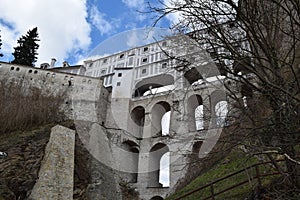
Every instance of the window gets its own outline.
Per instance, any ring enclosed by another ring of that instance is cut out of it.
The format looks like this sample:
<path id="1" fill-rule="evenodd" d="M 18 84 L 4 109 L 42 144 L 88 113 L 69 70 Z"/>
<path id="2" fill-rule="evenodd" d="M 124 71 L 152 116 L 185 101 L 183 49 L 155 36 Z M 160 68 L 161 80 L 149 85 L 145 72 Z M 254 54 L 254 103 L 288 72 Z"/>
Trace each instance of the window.
<path id="1" fill-rule="evenodd" d="M 162 131 L 162 135 L 167 135 L 169 134 L 170 120 L 171 115 L 171 111 L 166 112 L 162 117 L 161 122 Z"/>
<path id="2" fill-rule="evenodd" d="M 204 128 L 204 124 L 203 117 L 204 119 L 203 110 L 203 105 L 199 105 L 195 110 L 195 117 L 194 115 L 195 119 L 196 129 L 197 131 L 205 129 Z"/>
<path id="3" fill-rule="evenodd" d="M 170 168 L 170 155 L 168 146 L 162 143 L 157 144 L 151 148 L 149 155 L 149 161 L 148 170 L 149 168 L 148 177 L 148 186 L 151 187 L 168 187 L 170 179 L 169 180 Z"/>
<path id="4" fill-rule="evenodd" d="M 93 65 L 93 63 L 89 63 L 89 65 L 87 66 L 92 67 Z"/>
<path id="5" fill-rule="evenodd" d="M 104 70 L 101 70 L 101 74 L 105 74 L 106 73 L 106 69 L 102 69 Z"/>
<path id="6" fill-rule="evenodd" d="M 106 63 L 107 63 L 107 58 L 103 60 L 104 65 Z"/>
<path id="7" fill-rule="evenodd" d="M 143 68 L 141 73 L 144 74 L 148 71 L 147 70 L 145 67 L 144 70 Z"/>
<path id="8" fill-rule="evenodd" d="M 162 47 L 166 47 L 167 46 L 167 42 L 165 41 L 163 42 L 162 43 Z"/>
<path id="9" fill-rule="evenodd" d="M 165 69 L 167 67 L 167 63 L 162 63 L 162 69 Z"/>
<path id="10" fill-rule="evenodd" d="M 142 61 L 142 63 L 147 63 L 148 62 L 148 58 L 143 58 Z"/>
<path id="11" fill-rule="evenodd" d="M 122 73 L 118 73 L 118 77 L 122 77 Z"/>
<path id="12" fill-rule="evenodd" d="M 133 57 L 130 57 L 128 63 L 129 66 L 133 65 Z"/>
<path id="13" fill-rule="evenodd" d="M 228 112 L 228 106 L 227 101 L 219 101 L 215 106 L 216 125 L 219 127 L 228 126 L 228 123 L 226 119 Z"/>
<path id="14" fill-rule="evenodd" d="M 117 82 L 117 86 L 120 86 L 121 84 L 121 82 Z"/>
<path id="15" fill-rule="evenodd" d="M 148 47 L 144 47 L 143 51 L 146 52 L 150 49 Z"/>
<path id="16" fill-rule="evenodd" d="M 124 59 L 124 56 L 126 55 L 122 54 L 119 56 L 119 59 Z"/>

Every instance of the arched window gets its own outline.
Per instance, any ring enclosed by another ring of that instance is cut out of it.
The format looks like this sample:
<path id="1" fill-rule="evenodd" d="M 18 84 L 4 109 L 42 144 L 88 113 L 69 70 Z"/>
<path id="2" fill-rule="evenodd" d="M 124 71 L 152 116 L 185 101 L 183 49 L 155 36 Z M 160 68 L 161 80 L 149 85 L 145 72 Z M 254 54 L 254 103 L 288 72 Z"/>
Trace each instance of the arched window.
<path id="1" fill-rule="evenodd" d="M 215 106 L 216 125 L 219 127 L 227 126 L 228 125 L 226 121 L 226 117 L 228 112 L 228 106 L 227 101 L 219 101 Z"/>
<path id="2" fill-rule="evenodd" d="M 203 105 L 198 105 L 200 106 L 196 107 L 195 112 L 195 118 L 196 130 L 203 130 L 204 128 L 203 112 Z"/>
<path id="3" fill-rule="evenodd" d="M 127 180 L 128 182 L 135 183 L 137 182 L 138 170 L 139 149 L 138 145 L 135 142 L 128 140 L 124 142 L 123 142 L 121 146 L 121 152 L 119 153 L 120 159 L 120 169 L 123 173 L 123 178 Z"/>
<path id="4" fill-rule="evenodd" d="M 169 149 L 166 145 L 162 143 L 158 143 L 151 148 L 149 156 L 149 167 L 148 182 L 148 186 L 151 187 L 159 187 L 168 186 L 169 178 L 169 166 L 170 158 Z"/>
<path id="5" fill-rule="evenodd" d="M 162 135 L 168 135 L 169 133 L 170 123 L 171 111 L 169 111 L 165 113 L 162 118 L 161 123 L 162 131 Z"/>
<path id="6" fill-rule="evenodd" d="M 202 99 L 200 95 L 193 95 L 191 96 L 190 96 L 187 102 L 187 112 L 189 128 L 189 131 L 193 131 L 202 130 L 204 129 L 204 119 L 203 104 Z"/>
<path id="7" fill-rule="evenodd" d="M 226 117 L 228 112 L 228 105 L 226 100 L 227 98 L 226 92 L 223 90 L 216 90 L 212 92 L 210 96 L 211 110 L 211 115 L 212 125 L 215 127 L 221 127 L 229 125 L 227 123 Z"/>
<path id="8" fill-rule="evenodd" d="M 130 128 L 129 129 L 131 133 L 135 136 L 139 138 L 142 138 L 144 125 L 145 117 L 145 109 L 141 106 L 136 106 L 131 112 L 131 123 L 129 125 Z"/>
<path id="9" fill-rule="evenodd" d="M 137 97 L 150 95 L 166 91 L 171 90 L 174 88 L 174 78 L 172 75 L 166 74 L 162 74 L 160 75 L 154 76 L 147 78 L 145 78 L 136 84 L 134 92 L 133 97 Z"/>
<path id="10" fill-rule="evenodd" d="M 163 187 L 169 187 L 170 183 L 170 153 L 168 152 L 166 153 L 161 157 L 160 162 L 160 168 L 159 179 L 159 183 L 161 183 Z"/>
<path id="11" fill-rule="evenodd" d="M 160 136 L 164 134 L 168 134 L 169 132 L 170 116 L 169 118 L 170 114 L 169 112 L 171 108 L 169 104 L 166 102 L 161 101 L 163 102 L 158 102 L 158 103 L 154 105 L 151 111 L 151 132 L 152 136 Z"/>

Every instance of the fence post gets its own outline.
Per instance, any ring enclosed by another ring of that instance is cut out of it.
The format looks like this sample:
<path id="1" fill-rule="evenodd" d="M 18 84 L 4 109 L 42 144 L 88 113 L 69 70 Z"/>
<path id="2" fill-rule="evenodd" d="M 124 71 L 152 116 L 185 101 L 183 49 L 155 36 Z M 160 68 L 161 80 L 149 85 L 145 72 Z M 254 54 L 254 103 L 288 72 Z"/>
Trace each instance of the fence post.
<path id="1" fill-rule="evenodd" d="M 212 200 L 215 200 L 214 189 L 213 184 L 210 185 L 211 196 Z"/>

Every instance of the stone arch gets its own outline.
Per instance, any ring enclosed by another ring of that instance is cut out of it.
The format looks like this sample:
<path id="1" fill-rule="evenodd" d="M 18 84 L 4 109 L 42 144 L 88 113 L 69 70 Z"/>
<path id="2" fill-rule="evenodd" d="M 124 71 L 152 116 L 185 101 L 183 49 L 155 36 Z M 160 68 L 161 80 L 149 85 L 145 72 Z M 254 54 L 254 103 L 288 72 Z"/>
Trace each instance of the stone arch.
<path id="1" fill-rule="evenodd" d="M 143 131 L 145 119 L 145 108 L 141 106 L 136 106 L 138 107 L 133 108 L 130 114 L 131 118 L 129 126 L 130 127 L 129 129 L 131 133 L 135 136 L 139 138 L 142 138 L 143 134 Z"/>
<path id="2" fill-rule="evenodd" d="M 172 75 L 168 74 L 163 74 L 155 76 L 154 76 L 147 78 L 145 78 L 137 83 L 135 86 L 133 97 L 138 97 L 143 96 L 145 92 L 149 91 L 151 89 L 160 88 L 165 86 L 174 85 L 174 78 Z M 150 93 L 151 95 L 151 92 Z"/>
<path id="3" fill-rule="evenodd" d="M 187 111 L 188 123 L 188 127 L 189 131 L 195 131 L 204 129 L 204 116 L 203 101 L 201 96 L 199 95 L 194 94 L 189 97 L 187 103 Z"/>
<path id="4" fill-rule="evenodd" d="M 216 90 L 212 92 L 210 96 L 210 100 L 211 114 L 213 126 L 220 126 L 218 125 L 220 121 L 220 117 L 224 118 L 225 115 L 226 117 L 228 110 L 228 105 L 225 91 L 223 90 Z M 227 112 L 223 115 L 221 116 L 217 113 L 220 113 L 222 108 L 224 108 L 221 106 L 225 104 L 226 101 L 226 106 Z M 220 103 L 221 101 L 221 105 Z"/>
<path id="5" fill-rule="evenodd" d="M 159 182 L 160 178 L 160 174 L 161 168 L 160 163 L 161 159 L 165 154 L 169 152 L 169 149 L 167 145 L 163 143 L 157 143 L 150 149 L 149 158 L 149 165 L 148 182 L 148 186 L 151 187 L 162 187 L 163 185 Z"/>
<path id="6" fill-rule="evenodd" d="M 219 127 L 227 126 L 228 124 L 226 120 L 226 118 L 228 111 L 228 105 L 227 101 L 222 100 L 218 102 L 217 102 L 215 106 L 216 126 Z"/>
<path id="7" fill-rule="evenodd" d="M 155 196 L 150 199 L 151 200 L 162 200 L 164 199 L 160 196 Z"/>
<path id="8" fill-rule="evenodd" d="M 192 151 L 192 158 L 196 160 L 200 157 L 199 156 L 200 149 L 203 143 L 203 141 L 197 141 L 193 144 Z"/>
<path id="9" fill-rule="evenodd" d="M 171 107 L 170 104 L 164 101 L 160 101 L 153 106 L 151 110 L 151 135 L 154 136 L 162 136 L 163 128 L 164 125 L 162 123 L 163 116 L 168 112 L 171 111 Z M 170 120 L 169 120 L 165 122 L 170 124 Z M 169 124 L 167 124 L 166 127 L 169 127 Z M 169 132 L 167 131 L 169 130 L 165 131 L 163 132 Z"/>
<path id="10" fill-rule="evenodd" d="M 120 156 L 120 164 L 121 169 L 123 172 L 124 177 L 127 181 L 131 183 L 136 183 L 137 181 L 138 173 L 138 169 L 139 151 L 139 147 L 135 142 L 130 140 L 126 140 L 121 144 L 121 148 L 122 150 Z"/>

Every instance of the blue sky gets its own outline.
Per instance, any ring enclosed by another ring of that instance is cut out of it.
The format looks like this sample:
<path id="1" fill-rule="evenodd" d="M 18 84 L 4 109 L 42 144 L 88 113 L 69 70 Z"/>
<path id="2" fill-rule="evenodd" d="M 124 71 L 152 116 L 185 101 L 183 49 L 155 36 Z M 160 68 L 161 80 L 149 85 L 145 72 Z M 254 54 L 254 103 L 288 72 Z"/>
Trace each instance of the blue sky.
<path id="1" fill-rule="evenodd" d="M 153 23 L 152 15 L 147 14 L 143 14 L 139 12 L 147 9 L 147 0 L 50 0 L 1 0 L 0 9 L 0 26 L 2 43 L 3 43 L 1 51 L 4 55 L 0 60 L 7 62 L 12 60 L 13 47 L 17 46 L 16 40 L 21 36 L 25 34 L 31 28 L 38 27 L 39 36 L 41 41 L 39 42 L 40 46 L 38 50 L 38 59 L 36 66 L 45 62 L 50 62 L 51 58 L 56 58 L 58 66 L 65 60 L 72 64 L 81 63 L 97 45 L 109 38 L 124 31 L 147 27 L 151 27 Z M 168 28 L 173 19 L 169 18 L 157 25 L 160 27 Z M 157 0 L 149 0 L 153 4 L 157 3 Z"/>

